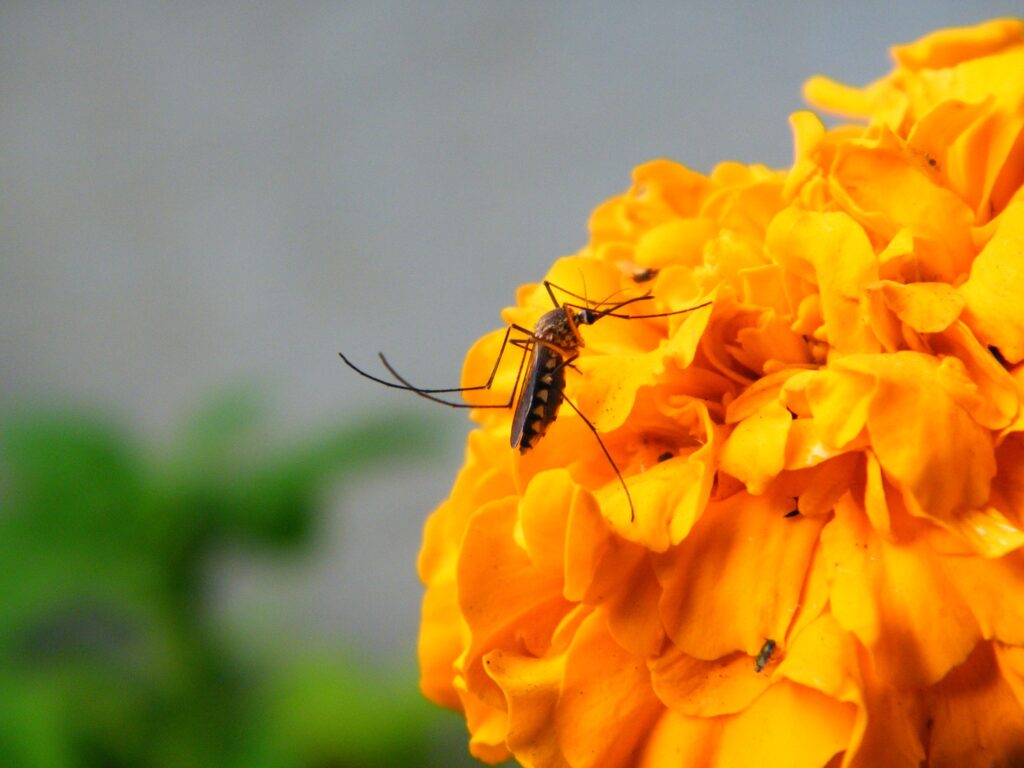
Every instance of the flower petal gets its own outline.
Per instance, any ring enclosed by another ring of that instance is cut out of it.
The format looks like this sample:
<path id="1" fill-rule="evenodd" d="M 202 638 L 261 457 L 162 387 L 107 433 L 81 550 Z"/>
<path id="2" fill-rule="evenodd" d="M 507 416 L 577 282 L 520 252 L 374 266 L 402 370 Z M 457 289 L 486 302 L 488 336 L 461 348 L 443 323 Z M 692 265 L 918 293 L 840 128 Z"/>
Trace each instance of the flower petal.
<path id="1" fill-rule="evenodd" d="M 562 688 L 554 719 L 560 744 L 569 763 L 576 768 L 628 766 L 633 764 L 650 728 L 663 708 L 651 689 L 648 671 L 642 660 L 631 655 L 613 641 L 599 612 L 587 619 L 579 629 L 568 652 Z"/>
<path id="2" fill-rule="evenodd" d="M 965 301 L 965 321 L 982 343 L 997 348 L 1004 359 L 1014 364 L 1024 360 L 1024 303 L 1020 298 L 1024 292 L 1024 200 L 1009 206 L 1000 216 L 998 230 L 974 261 L 968 279 L 959 289 Z"/>
<path id="3" fill-rule="evenodd" d="M 782 638 L 798 606 L 811 554 L 825 520 L 821 517 L 786 520 L 783 515 L 792 505 L 792 498 L 780 494 L 755 497 L 742 492 L 725 501 L 711 504 L 681 545 L 657 559 L 656 568 L 663 590 L 660 611 L 665 630 L 679 650 L 697 659 L 714 660 L 740 650 L 755 657 L 766 638 Z"/>
<path id="4" fill-rule="evenodd" d="M 860 310 L 860 296 L 865 287 L 878 279 L 878 262 L 866 234 L 850 217 L 842 213 L 819 213 L 787 208 L 774 218 L 766 236 L 767 245 L 777 262 L 786 268 L 807 273 L 808 268 L 812 269 L 821 294 L 822 310 L 827 336 L 826 341 L 836 350 L 843 353 L 876 351 L 880 346 L 869 330 Z"/>
<path id="5" fill-rule="evenodd" d="M 853 633 L 870 651 L 881 677 L 902 688 L 924 687 L 937 681 L 954 666 L 962 662 L 980 639 L 981 632 L 968 606 L 958 598 L 936 557 L 923 542 L 900 544 L 884 540 L 871 529 L 851 500 L 845 500 L 836 506 L 836 516 L 823 530 L 821 540 L 831 571 L 831 597 L 832 613 L 843 628 Z M 924 596 L 944 595 L 940 602 Z"/>
<path id="6" fill-rule="evenodd" d="M 938 768 L 952 767 L 979 768 L 986 766 L 1019 764 L 1024 754 L 1024 712 L 1011 688 L 1003 678 L 990 643 L 979 644 L 973 654 L 930 691 L 926 692 L 930 723 L 929 764 Z"/>
<path id="7" fill-rule="evenodd" d="M 659 698 L 670 708 L 684 715 L 703 718 L 735 713 L 745 709 L 769 687 L 770 679 L 768 675 L 755 672 L 751 657 L 744 653 L 736 653 L 710 661 L 696 659 L 685 654 L 677 648 L 673 648 L 650 663 L 653 687 Z"/>
<path id="8" fill-rule="evenodd" d="M 887 476 L 917 505 L 913 512 L 947 522 L 956 515 L 984 504 L 996 469 L 992 437 L 956 401 L 974 396 L 974 388 L 958 361 L 947 357 L 941 364 L 932 357 L 912 352 L 900 352 L 888 355 L 847 357 L 837 364 L 837 368 L 867 376 L 873 375 L 877 383 L 868 408 L 867 426 L 874 452 Z M 957 472 L 948 472 L 950 466 L 959 467 Z"/>
<path id="9" fill-rule="evenodd" d="M 559 744 L 557 730 L 551 726 L 560 695 L 560 686 L 565 668 L 565 655 L 541 659 L 496 649 L 485 657 L 485 666 L 488 673 L 503 691 L 507 702 L 508 720 L 506 743 L 521 765 L 528 767 L 567 768 L 570 764 L 566 761 Z"/>

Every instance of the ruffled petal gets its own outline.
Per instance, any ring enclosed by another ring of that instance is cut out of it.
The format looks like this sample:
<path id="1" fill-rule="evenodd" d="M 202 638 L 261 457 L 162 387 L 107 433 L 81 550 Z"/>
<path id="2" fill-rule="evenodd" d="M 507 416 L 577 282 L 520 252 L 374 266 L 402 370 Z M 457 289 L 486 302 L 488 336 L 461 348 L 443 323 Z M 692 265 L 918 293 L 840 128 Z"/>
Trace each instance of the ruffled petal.
<path id="1" fill-rule="evenodd" d="M 1024 303 L 1020 298 L 1024 291 L 1024 200 L 1008 207 L 1000 217 L 998 230 L 974 260 L 968 280 L 959 288 L 965 302 L 965 322 L 982 343 L 996 348 L 1004 359 L 1013 364 L 1024 360 Z"/>
<path id="2" fill-rule="evenodd" d="M 978 646 L 968 659 L 954 670 L 938 685 L 925 695 L 929 717 L 929 763 L 940 768 L 952 767 L 979 768 L 986 766 L 1019 764 L 1024 756 L 1024 712 L 1011 687 L 1003 677 L 990 644 L 985 643 Z"/>
<path id="3" fill-rule="evenodd" d="M 981 638 L 982 633 L 968 605 L 958 598 L 935 555 L 922 543 L 897 544 L 882 539 L 866 523 L 851 502 L 842 502 L 836 506 L 836 517 L 823 530 L 821 538 L 826 558 L 832 569 L 830 597 L 833 615 L 842 627 L 856 636 L 871 652 L 880 676 L 900 688 L 918 688 L 931 685 L 964 660 Z M 921 599 L 926 595 L 944 595 L 942 601 Z"/>

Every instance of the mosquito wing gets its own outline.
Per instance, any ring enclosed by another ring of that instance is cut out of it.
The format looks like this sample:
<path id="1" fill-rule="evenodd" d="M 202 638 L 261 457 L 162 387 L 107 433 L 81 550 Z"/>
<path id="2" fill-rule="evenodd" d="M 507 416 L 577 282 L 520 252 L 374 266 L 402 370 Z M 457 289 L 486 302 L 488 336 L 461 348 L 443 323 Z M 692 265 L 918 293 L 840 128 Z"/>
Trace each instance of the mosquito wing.
<path id="1" fill-rule="evenodd" d="M 538 349 L 545 350 L 543 346 L 534 343 L 531 350 L 529 361 L 523 383 L 515 407 L 510 436 L 510 447 L 519 448 L 523 437 L 525 428 L 529 419 L 531 405 L 534 399 L 538 377 Z"/>
<path id="2" fill-rule="evenodd" d="M 562 356 L 543 344 L 534 343 L 522 390 L 516 404 L 510 437 L 511 446 L 519 449 L 521 454 L 527 452 L 545 432 L 549 424 L 555 420 L 563 395 L 565 376 Z"/>

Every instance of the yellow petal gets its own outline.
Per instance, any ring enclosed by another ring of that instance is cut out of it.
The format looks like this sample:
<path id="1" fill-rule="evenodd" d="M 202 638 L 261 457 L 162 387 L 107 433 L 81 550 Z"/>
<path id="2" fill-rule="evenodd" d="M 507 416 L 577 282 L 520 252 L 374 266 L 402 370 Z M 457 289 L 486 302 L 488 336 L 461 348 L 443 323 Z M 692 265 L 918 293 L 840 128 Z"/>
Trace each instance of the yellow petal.
<path id="1" fill-rule="evenodd" d="M 962 61 L 996 52 L 1008 45 L 1021 44 L 1024 33 L 1024 23 L 1015 19 L 998 19 L 976 25 L 938 30 L 927 35 L 912 43 L 892 47 L 892 55 L 898 64 L 909 69 L 935 69 L 952 66 Z"/>
<path id="2" fill-rule="evenodd" d="M 756 413 L 735 426 L 722 448 L 719 463 L 722 470 L 746 483 L 749 493 L 762 494 L 769 483 L 784 467 L 786 443 L 792 422 L 792 414 L 777 401 L 761 408 Z"/>
<path id="3" fill-rule="evenodd" d="M 954 288 L 944 283 L 918 283 L 903 285 L 890 281 L 881 281 L 867 287 L 867 291 L 879 293 L 888 307 L 901 320 L 919 332 L 933 333 L 945 330 L 957 319 L 964 305 L 963 299 Z"/>
<path id="4" fill-rule="evenodd" d="M 1024 361 L 1024 301 L 1020 301 L 1024 291 L 1024 200 L 1007 208 L 1001 215 L 996 233 L 973 262 L 969 278 L 959 289 L 965 301 L 965 321 L 982 343 L 996 347 L 1004 359 L 1012 363 Z"/>
<path id="5" fill-rule="evenodd" d="M 843 370 L 820 370 L 793 382 L 794 387 L 802 386 L 815 423 L 819 428 L 824 442 L 833 448 L 842 448 L 853 442 L 861 433 L 867 422 L 867 417 L 874 389 L 874 385 L 870 377 Z"/>
<path id="6" fill-rule="evenodd" d="M 767 245 L 776 261 L 786 268 L 806 271 L 807 266 L 811 267 L 821 294 L 821 304 L 829 343 L 838 351 L 844 353 L 876 351 L 879 347 L 877 341 L 870 332 L 860 309 L 860 297 L 864 287 L 878 280 L 878 261 L 862 228 L 846 214 L 806 212 L 788 208 L 775 217 L 767 234 Z"/>
<path id="7" fill-rule="evenodd" d="M 906 227 L 916 238 L 932 243 L 932 252 L 919 251 L 920 280 L 951 282 L 968 271 L 973 253 L 968 230 L 974 222 L 973 212 L 956 194 L 938 185 L 898 146 L 889 146 L 898 139 L 884 135 L 870 144 L 847 144 L 838 148 L 831 172 L 832 190 L 843 209 L 872 233 L 887 240 Z"/>
<path id="8" fill-rule="evenodd" d="M 844 85 L 824 76 L 815 76 L 808 79 L 803 85 L 803 96 L 806 101 L 822 110 L 854 117 L 868 117 L 876 111 L 878 95 L 869 89 L 860 89 Z"/>
<path id="9" fill-rule="evenodd" d="M 715 223 L 710 218 L 683 218 L 669 220 L 645 232 L 638 240 L 635 257 L 638 264 L 656 269 L 661 269 L 670 265 L 696 267 L 702 263 L 704 246 L 714 235 L 716 231 Z"/>

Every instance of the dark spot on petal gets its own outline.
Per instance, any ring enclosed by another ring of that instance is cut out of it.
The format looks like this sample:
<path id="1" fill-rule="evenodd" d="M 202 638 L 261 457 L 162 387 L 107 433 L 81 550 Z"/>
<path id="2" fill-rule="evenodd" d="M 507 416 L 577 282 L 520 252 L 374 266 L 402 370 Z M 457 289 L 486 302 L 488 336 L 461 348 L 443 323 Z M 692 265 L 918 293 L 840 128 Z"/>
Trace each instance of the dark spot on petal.
<path id="1" fill-rule="evenodd" d="M 647 282 L 653 279 L 658 273 L 658 269 L 648 268 L 639 271 L 633 274 L 633 278 L 634 282 L 639 283 Z"/>

